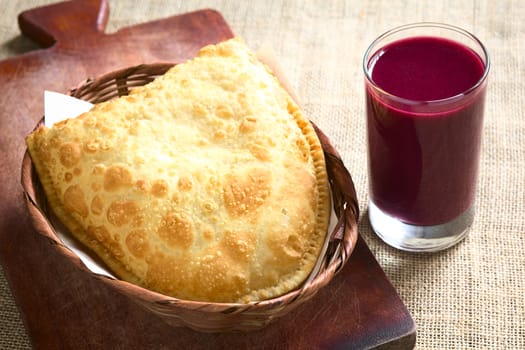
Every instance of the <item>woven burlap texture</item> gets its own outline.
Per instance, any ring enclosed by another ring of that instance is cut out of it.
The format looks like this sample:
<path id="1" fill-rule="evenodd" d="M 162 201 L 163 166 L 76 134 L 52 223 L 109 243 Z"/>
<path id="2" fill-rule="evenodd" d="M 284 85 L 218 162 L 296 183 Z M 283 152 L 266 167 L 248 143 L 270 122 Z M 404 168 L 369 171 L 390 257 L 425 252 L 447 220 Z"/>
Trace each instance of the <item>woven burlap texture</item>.
<path id="1" fill-rule="evenodd" d="M 362 214 L 360 232 L 411 312 L 417 325 L 417 349 L 525 349 L 525 191 L 525 113 L 522 95 L 525 91 L 525 23 L 522 18 L 525 13 L 525 1 L 419 1 L 415 0 L 363 1 L 264 1 L 250 2 L 157 0 L 159 1 L 110 2 L 111 12 L 108 32 L 118 28 L 201 8 L 214 8 L 221 12 L 236 34 L 242 35 L 253 49 L 270 44 L 276 53 L 281 65 L 307 113 L 332 140 L 352 174 L 359 196 Z M 400 252 L 385 245 L 372 233 L 367 218 L 367 176 L 363 86 L 361 60 L 367 45 L 379 34 L 395 26 L 418 21 L 435 21 L 457 25 L 475 33 L 488 48 L 492 60 L 487 101 L 475 222 L 467 238 L 460 244 L 444 252 L 433 254 L 417 254 Z M 0 272 L 0 349 L 21 349 L 31 347 L 4 276 Z M 22 10 L 52 1 L 14 1 L 0 0 L 4 13 L 0 21 L 0 60 L 33 46 L 19 36 L 15 17 Z"/>

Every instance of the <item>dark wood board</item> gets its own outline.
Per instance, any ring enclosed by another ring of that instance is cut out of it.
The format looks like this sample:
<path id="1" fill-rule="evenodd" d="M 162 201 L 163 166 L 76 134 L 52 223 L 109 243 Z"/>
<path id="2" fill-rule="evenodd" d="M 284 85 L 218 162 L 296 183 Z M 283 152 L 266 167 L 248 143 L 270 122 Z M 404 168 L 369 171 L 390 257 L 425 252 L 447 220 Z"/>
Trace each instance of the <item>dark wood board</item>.
<path id="1" fill-rule="evenodd" d="M 74 0 L 26 11 L 19 16 L 21 32 L 44 48 L 5 60 L 0 63 L 0 142 L 3 165 L 0 169 L 1 192 L 0 211 L 0 259 L 33 345 L 38 349 L 111 349 L 115 348 L 134 349 L 204 349 L 208 348 L 291 349 L 325 348 L 346 349 L 412 349 L 415 343 L 415 325 L 408 311 L 363 240 L 359 239 L 353 254 L 342 272 L 310 301 L 262 330 L 248 333 L 200 333 L 184 328 L 171 327 L 99 280 L 65 255 L 46 237 L 40 234 L 31 226 L 25 206 L 20 183 L 20 169 L 25 148 L 24 138 L 43 115 L 43 93 L 44 89 L 65 92 L 86 78 L 140 63 L 169 62 L 177 63 L 192 57 L 200 47 L 232 37 L 233 33 L 219 12 L 211 10 L 202 10 L 125 28 L 111 34 L 104 33 L 109 13 L 109 4 L 103 0 Z"/>

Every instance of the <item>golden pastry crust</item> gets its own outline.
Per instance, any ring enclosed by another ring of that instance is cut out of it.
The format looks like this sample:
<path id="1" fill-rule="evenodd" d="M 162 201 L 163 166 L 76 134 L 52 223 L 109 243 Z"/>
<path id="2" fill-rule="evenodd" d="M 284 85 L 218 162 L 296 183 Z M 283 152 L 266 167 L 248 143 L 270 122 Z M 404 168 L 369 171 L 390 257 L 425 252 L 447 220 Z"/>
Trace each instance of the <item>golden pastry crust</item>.
<path id="1" fill-rule="evenodd" d="M 330 200 L 323 150 L 312 126 L 266 66 L 262 64 L 239 38 L 203 48 L 195 59 L 176 66 L 150 84 L 134 89 L 130 95 L 96 105 L 92 110 L 76 118 L 63 121 L 50 128 L 41 127 L 26 138 L 27 145 L 51 208 L 73 235 L 90 248 L 121 278 L 164 294 L 183 299 L 219 302 L 250 302 L 275 297 L 298 287 L 311 273 L 323 245 L 329 220 Z"/>

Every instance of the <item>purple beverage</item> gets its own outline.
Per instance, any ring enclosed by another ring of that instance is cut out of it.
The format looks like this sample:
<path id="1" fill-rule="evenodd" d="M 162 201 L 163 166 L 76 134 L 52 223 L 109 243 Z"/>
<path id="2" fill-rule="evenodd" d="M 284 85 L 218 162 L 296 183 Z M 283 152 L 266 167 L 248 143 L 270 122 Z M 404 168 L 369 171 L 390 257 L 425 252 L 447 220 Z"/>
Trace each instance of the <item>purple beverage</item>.
<path id="1" fill-rule="evenodd" d="M 369 154 L 369 190 L 372 206 L 387 216 L 406 224 L 426 227 L 445 224 L 452 221 L 468 211 L 472 207 L 475 197 L 482 129 L 488 60 L 467 45 L 445 37 L 422 35 L 412 35 L 388 42 L 365 57 L 367 122 Z"/>

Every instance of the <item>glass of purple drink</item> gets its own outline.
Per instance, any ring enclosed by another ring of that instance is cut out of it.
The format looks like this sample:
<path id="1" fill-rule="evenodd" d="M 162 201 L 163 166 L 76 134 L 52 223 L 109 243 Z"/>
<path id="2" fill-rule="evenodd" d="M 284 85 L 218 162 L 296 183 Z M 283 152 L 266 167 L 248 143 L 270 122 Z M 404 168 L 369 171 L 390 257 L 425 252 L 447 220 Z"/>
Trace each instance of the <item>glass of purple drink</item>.
<path id="1" fill-rule="evenodd" d="M 474 207 L 487 80 L 490 64 L 486 48 L 475 36 L 457 27 L 436 23 L 417 23 L 396 28 L 385 33 L 376 39 L 365 52 L 363 63 L 365 78 L 368 146 L 369 198 L 368 214 L 372 228 L 387 244 L 407 251 L 438 251 L 456 244 L 466 235 L 474 217 Z"/>

